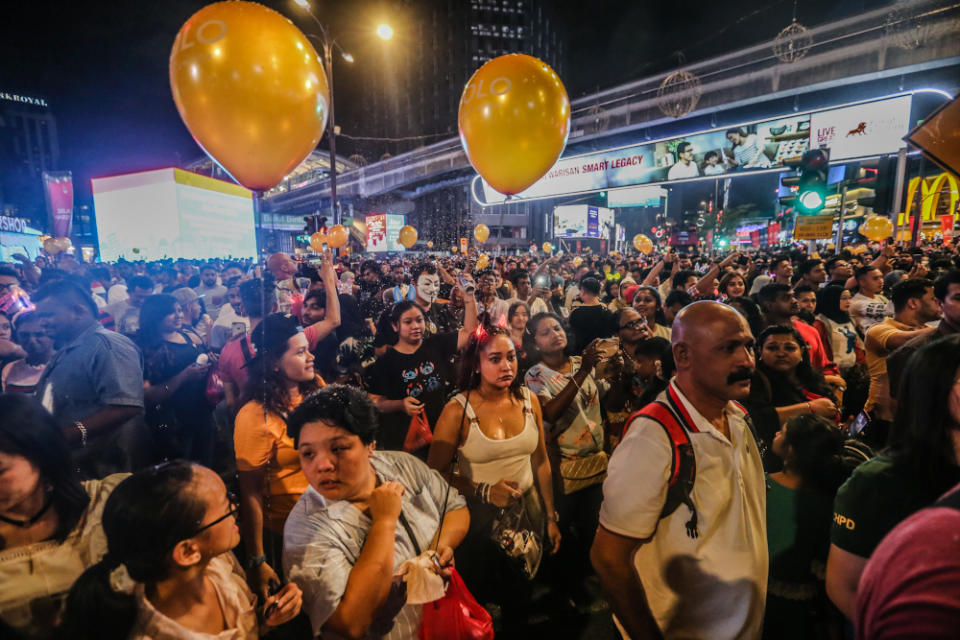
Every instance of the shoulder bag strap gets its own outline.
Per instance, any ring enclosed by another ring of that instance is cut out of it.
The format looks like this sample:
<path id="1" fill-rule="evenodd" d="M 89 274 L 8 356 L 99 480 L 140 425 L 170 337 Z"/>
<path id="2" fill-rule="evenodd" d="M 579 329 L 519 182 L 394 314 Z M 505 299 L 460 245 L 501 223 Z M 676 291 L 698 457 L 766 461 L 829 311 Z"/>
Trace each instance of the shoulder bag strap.
<path id="1" fill-rule="evenodd" d="M 399 521 L 405 530 L 418 556 L 422 554 L 422 550 L 413 531 L 411 526 L 402 511 L 399 516 Z M 441 525 L 442 523 L 442 517 L 441 519 Z"/>

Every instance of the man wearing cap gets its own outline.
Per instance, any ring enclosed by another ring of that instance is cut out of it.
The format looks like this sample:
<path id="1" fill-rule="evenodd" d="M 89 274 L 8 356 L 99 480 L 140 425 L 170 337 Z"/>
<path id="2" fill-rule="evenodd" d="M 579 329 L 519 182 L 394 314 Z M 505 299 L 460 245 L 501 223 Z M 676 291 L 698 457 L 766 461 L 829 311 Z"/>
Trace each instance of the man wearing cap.
<path id="1" fill-rule="evenodd" d="M 198 295 L 195 290 L 188 287 L 182 287 L 174 290 L 172 294 L 180 304 L 184 315 L 182 330 L 188 333 L 194 333 L 203 343 L 208 343 L 212 326 L 212 322 L 209 315 L 205 314 Z"/>

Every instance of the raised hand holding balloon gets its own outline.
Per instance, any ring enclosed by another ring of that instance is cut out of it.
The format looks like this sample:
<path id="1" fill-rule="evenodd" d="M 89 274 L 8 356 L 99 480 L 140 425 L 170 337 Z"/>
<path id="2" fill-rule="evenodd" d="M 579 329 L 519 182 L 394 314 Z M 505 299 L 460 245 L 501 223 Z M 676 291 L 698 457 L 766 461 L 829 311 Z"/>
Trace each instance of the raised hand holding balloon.
<path id="1" fill-rule="evenodd" d="M 237 181 L 251 190 L 263 191 L 273 188 L 313 150 L 321 139 L 328 115 L 329 91 L 323 65 L 309 40 L 284 16 L 262 5 L 251 2 L 234 0 L 208 5 L 189 18 L 177 34 L 170 56 L 169 74 L 174 100 L 182 119 L 199 145 Z"/>

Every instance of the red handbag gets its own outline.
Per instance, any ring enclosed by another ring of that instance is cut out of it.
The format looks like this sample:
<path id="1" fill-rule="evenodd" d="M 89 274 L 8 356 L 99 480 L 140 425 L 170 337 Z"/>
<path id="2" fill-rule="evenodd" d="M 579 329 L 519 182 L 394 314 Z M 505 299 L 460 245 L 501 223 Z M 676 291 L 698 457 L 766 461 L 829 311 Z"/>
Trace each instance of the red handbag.
<path id="1" fill-rule="evenodd" d="M 494 634 L 492 619 L 490 615 L 475 599 L 469 591 L 456 569 L 451 567 L 450 581 L 444 596 L 438 600 L 423 605 L 423 616 L 419 631 L 419 640 L 493 640 Z"/>
<path id="2" fill-rule="evenodd" d="M 433 436 L 428 422 L 426 418 L 425 411 L 421 409 L 419 412 L 412 417 L 404 442 L 403 447 L 404 451 L 411 453 L 418 450 L 432 442 Z"/>

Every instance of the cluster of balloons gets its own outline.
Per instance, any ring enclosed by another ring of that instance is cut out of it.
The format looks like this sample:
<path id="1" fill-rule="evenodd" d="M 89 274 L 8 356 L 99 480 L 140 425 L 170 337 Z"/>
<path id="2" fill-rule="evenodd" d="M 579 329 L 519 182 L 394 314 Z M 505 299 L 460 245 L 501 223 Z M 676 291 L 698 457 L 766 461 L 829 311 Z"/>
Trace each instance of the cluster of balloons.
<path id="1" fill-rule="evenodd" d="M 328 83 L 321 60 L 306 36 L 285 17 L 273 10 L 252 1 L 216 2 L 199 10 L 188 19 L 176 36 L 169 60 L 169 77 L 174 100 L 181 117 L 200 147 L 241 184 L 252 190 L 264 191 L 274 187 L 316 147 L 326 126 L 330 99 Z"/>
<path id="2" fill-rule="evenodd" d="M 891 220 L 885 217 L 875 216 L 871 216 L 866 219 L 859 229 L 860 234 L 873 241 L 881 241 L 893 235 L 893 226 Z"/>
<path id="3" fill-rule="evenodd" d="M 51 255 L 55 255 L 61 252 L 69 250 L 73 245 L 69 237 L 59 237 L 55 238 L 51 237 L 47 237 L 43 242 L 43 247 L 45 252 Z"/>
<path id="4" fill-rule="evenodd" d="M 346 229 L 343 225 L 334 225 L 329 228 L 325 234 L 321 232 L 315 232 L 310 237 L 310 243 L 312 248 L 319 253 L 323 251 L 325 245 L 334 249 L 342 247 L 348 243 L 348 233 Z"/>
<path id="5" fill-rule="evenodd" d="M 571 112 L 569 98 L 560 78 L 546 63 L 532 56 L 521 54 L 510 54 L 491 59 L 474 73 L 464 89 L 459 106 L 458 123 L 461 141 L 471 165 L 495 190 L 508 196 L 520 193 L 535 183 L 553 166 L 564 150 L 569 132 Z"/>
<path id="6" fill-rule="evenodd" d="M 653 244 L 650 238 L 644 234 L 636 234 L 633 239 L 633 245 L 636 250 L 646 255 L 650 253 L 653 249 Z"/>

